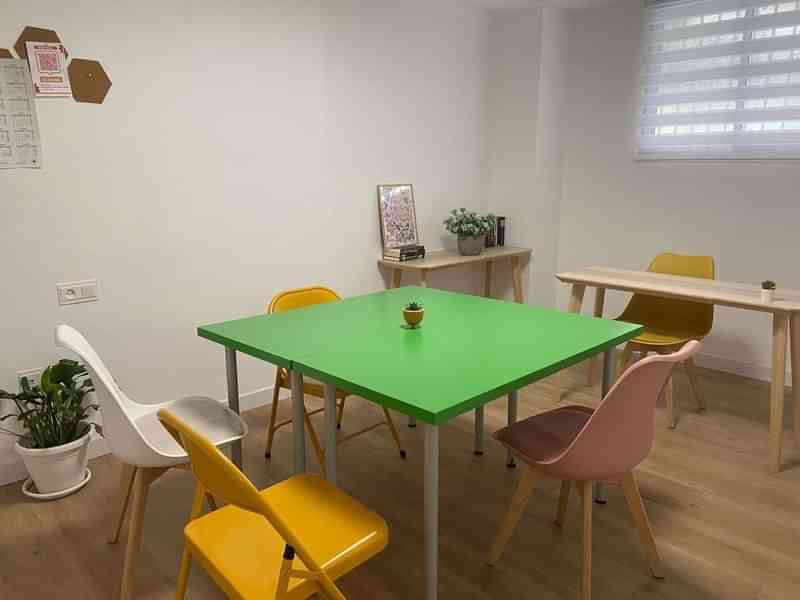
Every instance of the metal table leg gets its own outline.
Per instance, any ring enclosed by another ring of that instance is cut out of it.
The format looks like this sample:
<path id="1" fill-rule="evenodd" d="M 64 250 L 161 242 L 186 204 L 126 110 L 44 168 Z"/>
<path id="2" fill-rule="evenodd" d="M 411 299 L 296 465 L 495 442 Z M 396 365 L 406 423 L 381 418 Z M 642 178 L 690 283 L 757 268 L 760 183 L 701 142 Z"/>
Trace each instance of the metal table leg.
<path id="1" fill-rule="evenodd" d="M 225 347 L 228 404 L 230 409 L 237 414 L 240 414 L 239 398 L 238 379 L 237 358 L 235 349 Z M 243 469 L 242 454 L 242 444 L 241 440 L 237 440 L 231 447 L 233 463 L 241 470 Z"/>
<path id="2" fill-rule="evenodd" d="M 604 399 L 611 387 L 613 382 L 614 370 L 614 348 L 613 347 L 605 351 L 603 357 L 603 371 L 601 393 L 601 399 Z M 604 483 L 596 483 L 594 491 L 594 499 L 597 504 L 604 504 L 607 502 L 607 493 Z"/>
<path id="3" fill-rule="evenodd" d="M 439 500 L 439 426 L 425 423 L 424 453 L 424 556 L 425 600 L 436 600 L 438 596 L 438 534 Z"/>
<path id="4" fill-rule="evenodd" d="M 474 453 L 479 456 L 484 454 L 484 406 L 482 405 L 475 409 L 474 418 Z"/>
<path id="5" fill-rule="evenodd" d="M 303 387 L 303 378 L 302 374 L 296 371 L 291 371 L 292 422 L 294 441 L 294 464 L 295 474 L 306 473 L 305 433 L 304 426 L 305 411 Z"/>
<path id="6" fill-rule="evenodd" d="M 327 382 L 324 386 L 325 416 L 325 467 L 327 480 L 335 485 L 337 481 L 336 464 L 337 436 L 337 419 L 336 386 Z"/>
<path id="7" fill-rule="evenodd" d="M 509 426 L 513 424 L 517 421 L 518 397 L 518 392 L 515 390 L 508 393 L 507 422 Z M 507 462 L 506 464 L 508 468 L 512 468 L 516 467 L 515 459 L 511 451 L 507 450 Z"/>

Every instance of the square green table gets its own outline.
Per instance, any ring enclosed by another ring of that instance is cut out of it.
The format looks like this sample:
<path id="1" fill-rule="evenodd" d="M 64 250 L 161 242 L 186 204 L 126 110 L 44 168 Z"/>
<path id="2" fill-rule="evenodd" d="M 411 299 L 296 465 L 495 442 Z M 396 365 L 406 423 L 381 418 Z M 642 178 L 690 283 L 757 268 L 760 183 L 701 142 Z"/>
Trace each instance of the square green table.
<path id="1" fill-rule="evenodd" d="M 516 421 L 517 390 L 529 384 L 600 353 L 605 353 L 603 394 L 607 392 L 611 379 L 614 347 L 637 336 L 642 326 L 427 288 L 405 287 L 271 315 L 263 315 L 198 328 L 198 335 L 225 346 L 230 408 L 238 411 L 237 351 L 291 370 L 295 472 L 305 472 L 303 375 L 322 381 L 325 391 L 325 455 L 327 478 L 336 481 L 336 413 L 335 390 L 339 388 L 422 421 L 425 430 L 424 453 L 425 599 L 432 600 L 438 597 L 439 426 L 460 415 L 475 409 L 476 451 L 482 450 L 483 405 L 507 393 L 509 398 L 508 422 Z M 420 329 L 406 329 L 400 311 L 412 299 L 423 303 L 426 314 Z M 234 449 L 234 461 L 241 466 L 241 449 Z"/>

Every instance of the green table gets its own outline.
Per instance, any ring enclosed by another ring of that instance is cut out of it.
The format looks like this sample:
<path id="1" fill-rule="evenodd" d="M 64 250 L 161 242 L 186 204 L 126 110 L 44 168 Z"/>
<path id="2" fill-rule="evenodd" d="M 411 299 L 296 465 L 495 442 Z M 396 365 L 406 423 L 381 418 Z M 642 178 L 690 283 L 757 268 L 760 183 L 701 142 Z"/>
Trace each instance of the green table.
<path id="1" fill-rule="evenodd" d="M 597 354 L 605 353 L 604 394 L 611 380 L 612 348 L 639 335 L 641 326 L 427 288 L 403 287 L 333 303 L 227 322 L 199 328 L 199 335 L 225 346 L 230 407 L 238 411 L 238 386 L 236 374 L 236 351 L 242 352 L 291 370 L 296 472 L 305 472 L 305 447 L 302 387 L 303 375 L 311 376 L 325 384 L 325 423 L 326 471 L 330 480 L 336 480 L 336 387 L 421 420 L 425 430 L 425 526 L 426 600 L 437 599 L 439 470 L 439 426 L 465 412 L 476 410 L 476 452 L 482 448 L 482 409 L 486 403 L 508 393 L 509 399 L 508 423 L 515 422 L 518 389 Z M 411 299 L 421 302 L 427 311 L 421 328 L 413 330 L 403 327 L 401 308 Z M 234 451 L 234 460 L 241 461 L 240 449 Z"/>

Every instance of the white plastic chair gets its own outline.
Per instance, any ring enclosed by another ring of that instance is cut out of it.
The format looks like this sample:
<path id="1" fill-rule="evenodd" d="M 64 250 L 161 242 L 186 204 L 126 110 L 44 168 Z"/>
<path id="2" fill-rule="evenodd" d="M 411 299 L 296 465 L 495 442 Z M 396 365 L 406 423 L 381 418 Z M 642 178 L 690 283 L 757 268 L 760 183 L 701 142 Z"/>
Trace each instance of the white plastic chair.
<path id="1" fill-rule="evenodd" d="M 122 600 L 132 600 L 135 583 L 135 569 L 142 533 L 146 499 L 150 485 L 172 467 L 188 469 L 188 455 L 160 424 L 156 412 L 165 407 L 207 437 L 220 448 L 247 436 L 247 426 L 237 414 L 211 398 L 194 396 L 159 404 L 140 404 L 130 399 L 118 385 L 95 351 L 78 331 L 68 325 L 61 325 L 56 328 L 55 336 L 56 344 L 77 354 L 86 366 L 93 382 L 103 421 L 103 435 L 111 451 L 123 464 L 121 477 L 118 515 L 115 521 L 110 543 L 118 541 L 132 493 L 133 498 L 120 596 Z M 207 500 L 213 505 L 213 498 Z"/>

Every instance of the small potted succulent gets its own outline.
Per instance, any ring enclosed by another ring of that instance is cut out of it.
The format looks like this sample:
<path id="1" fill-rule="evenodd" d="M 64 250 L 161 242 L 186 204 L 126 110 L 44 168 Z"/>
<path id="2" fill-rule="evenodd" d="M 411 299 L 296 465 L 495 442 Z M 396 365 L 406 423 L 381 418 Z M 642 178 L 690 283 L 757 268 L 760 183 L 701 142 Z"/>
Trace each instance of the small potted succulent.
<path id="1" fill-rule="evenodd" d="M 774 281 L 766 280 L 761 283 L 761 298 L 763 302 L 772 302 L 775 297 L 776 284 Z"/>
<path id="2" fill-rule="evenodd" d="M 14 417 L 22 426 L 20 431 L 0 427 L 0 432 L 18 437 L 15 449 L 22 459 L 36 489 L 35 493 L 28 488 L 29 481 L 22 487 L 26 494 L 40 498 L 53 498 L 78 489 L 88 480 L 89 474 L 87 469 L 88 449 L 92 427 L 98 427 L 88 421 L 90 409 L 97 409 L 96 405 L 87 403 L 87 395 L 95 390 L 85 367 L 74 360 L 63 359 L 56 364 L 48 367 L 43 371 L 39 385 L 31 386 L 27 378 L 22 378 L 20 382 L 21 391 L 15 394 L 0 390 L 0 399 L 12 400 L 17 411 L 1 417 L 0 422 Z"/>
<path id="3" fill-rule="evenodd" d="M 419 302 L 411 301 L 403 308 L 403 316 L 409 328 L 415 329 L 420 326 L 420 324 L 424 317 L 424 307 Z"/>
<path id="4" fill-rule="evenodd" d="M 448 218 L 443 222 L 447 231 L 458 236 L 458 247 L 460 254 L 467 256 L 479 255 L 485 246 L 486 234 L 496 226 L 496 218 L 493 214 L 481 215 L 473 211 L 468 211 L 464 208 L 451 210 Z"/>

